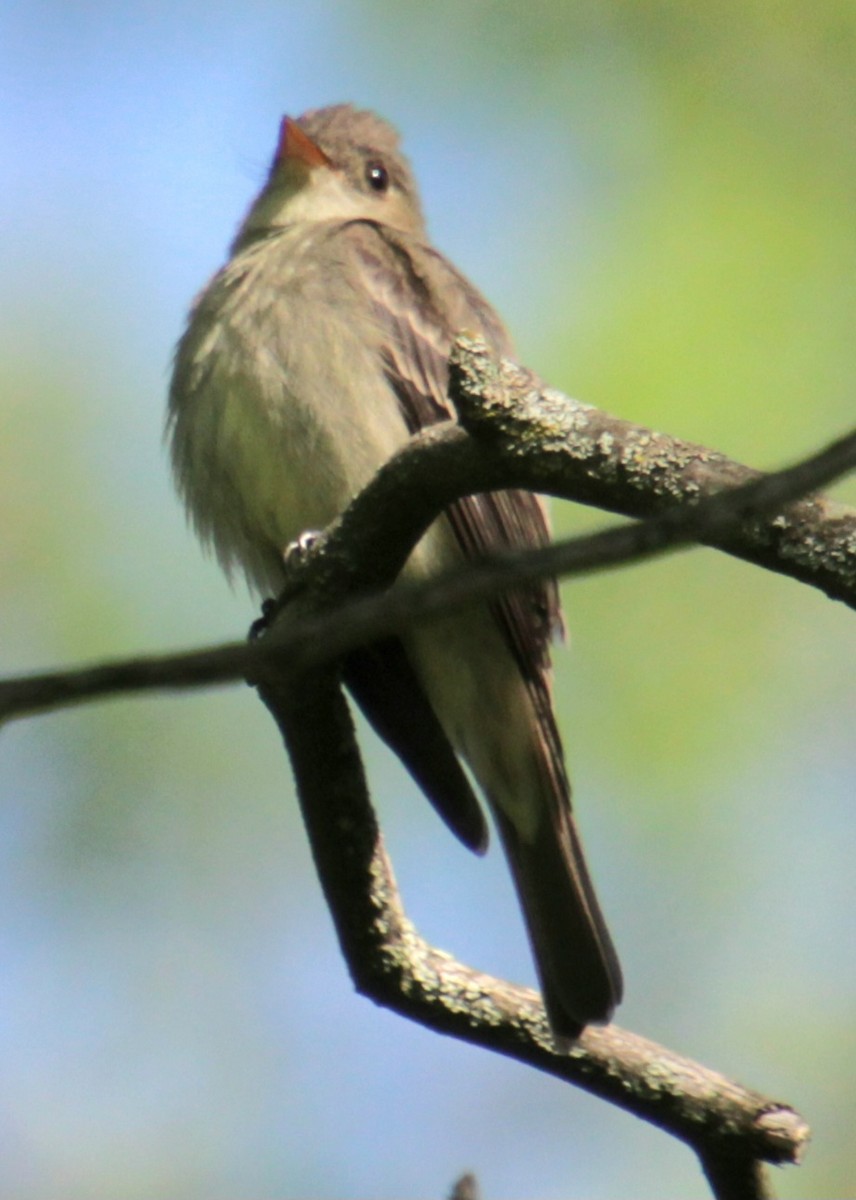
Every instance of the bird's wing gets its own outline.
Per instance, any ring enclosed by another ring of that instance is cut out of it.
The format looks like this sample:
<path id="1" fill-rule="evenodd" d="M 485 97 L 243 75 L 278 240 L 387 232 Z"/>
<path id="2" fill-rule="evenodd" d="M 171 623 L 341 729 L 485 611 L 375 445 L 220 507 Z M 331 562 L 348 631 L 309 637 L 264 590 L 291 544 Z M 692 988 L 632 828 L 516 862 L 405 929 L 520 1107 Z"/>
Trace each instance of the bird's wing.
<path id="1" fill-rule="evenodd" d="M 401 643 L 397 638 L 390 637 L 351 652 L 343 663 L 343 680 L 375 731 L 399 757 L 441 818 L 464 845 L 478 854 L 484 853 L 489 841 L 488 827 L 480 804 Z"/>
<path id="2" fill-rule="evenodd" d="M 453 336 L 464 327 L 482 333 L 498 354 L 511 353 L 510 341 L 495 313 L 470 283 L 436 252 L 423 245 L 420 260 L 427 256 L 428 269 L 420 274 L 405 237 L 367 221 L 353 221 L 342 232 L 359 261 L 360 285 L 370 290 L 380 333 L 385 369 L 409 428 L 414 432 L 455 416 L 447 396 L 449 353 Z M 567 789 L 560 741 L 553 716 L 549 680 L 549 648 L 552 635 L 562 628 L 557 586 L 553 580 L 513 589 L 491 606 L 532 696 L 544 739 L 548 767 L 562 791 Z M 474 558 L 495 552 L 544 545 L 550 540 L 545 504 L 532 492 L 507 490 L 466 497 L 448 508 L 447 517 L 465 557 Z M 437 279 L 443 283 L 442 309 L 435 293 Z M 422 303 L 413 305 L 415 295 Z"/>
<path id="3" fill-rule="evenodd" d="M 516 587 L 494 602 L 491 609 L 528 690 L 535 722 L 532 746 L 541 767 L 543 785 L 528 798 L 539 816 L 533 833 L 523 835 L 499 795 L 490 796 L 527 925 L 553 1030 L 562 1038 L 574 1038 L 586 1022 L 609 1020 L 622 991 L 620 966 L 592 886 L 569 801 L 570 791 L 551 699 L 549 649 L 551 633 L 560 627 L 560 610 L 555 582 Z M 351 222 L 341 230 L 360 276 L 354 285 L 371 293 L 384 369 L 409 427 L 414 431 L 455 417 L 447 398 L 449 350 L 455 333 L 465 328 L 482 333 L 499 354 L 510 350 L 502 325 L 481 296 L 442 257 L 423 245 L 417 254 L 406 236 L 368 222 Z M 508 490 L 468 497 L 450 506 L 446 515 L 465 557 L 544 544 L 550 535 L 543 503 L 532 493 Z"/>

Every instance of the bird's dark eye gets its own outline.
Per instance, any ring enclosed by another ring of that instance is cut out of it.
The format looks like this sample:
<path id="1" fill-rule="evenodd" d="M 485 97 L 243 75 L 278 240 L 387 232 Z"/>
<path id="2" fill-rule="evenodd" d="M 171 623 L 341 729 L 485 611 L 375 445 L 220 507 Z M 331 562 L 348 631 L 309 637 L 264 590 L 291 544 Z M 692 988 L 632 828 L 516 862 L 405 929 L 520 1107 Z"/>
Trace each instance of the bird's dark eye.
<path id="1" fill-rule="evenodd" d="M 388 172 L 385 166 L 380 161 L 372 161 L 367 164 L 366 169 L 366 180 L 370 187 L 377 192 L 382 193 L 388 189 L 390 180 Z"/>

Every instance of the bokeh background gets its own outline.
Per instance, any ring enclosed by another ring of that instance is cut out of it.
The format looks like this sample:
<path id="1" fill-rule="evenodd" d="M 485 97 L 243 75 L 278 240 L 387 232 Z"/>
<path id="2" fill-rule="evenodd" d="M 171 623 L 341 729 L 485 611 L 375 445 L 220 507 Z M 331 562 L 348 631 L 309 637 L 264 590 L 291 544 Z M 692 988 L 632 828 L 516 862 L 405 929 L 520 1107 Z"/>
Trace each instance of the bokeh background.
<path id="1" fill-rule="evenodd" d="M 854 420 L 856 259 L 856 11 L 848 0 L 757 2 L 382 2 L 6 0 L 0 9 L 0 620 L 4 674 L 241 637 L 254 609 L 198 552 L 173 496 L 160 440 L 171 350 L 191 296 L 215 267 L 267 166 L 281 113 L 349 98 L 395 119 L 418 171 L 435 241 L 485 290 L 513 328 L 522 358 L 567 392 L 635 420 L 708 444 L 760 468 L 784 465 L 841 432 Z M 124 700 L 10 725 L 0 741 L 0 1194 L 15 1200 L 169 1197 L 439 1198 L 464 1168 L 478 1172 L 487 1199 L 705 1196 L 691 1155 L 654 1130 L 550 1079 L 409 1025 L 352 993 L 308 858 L 287 769 L 272 723 L 247 687 Z M 783 1197 L 856 1195 L 852 1132 L 856 1070 L 854 628 L 852 614 L 805 588 L 704 550 L 565 587 L 573 644 L 558 656 L 557 692 L 582 824 L 629 983 L 621 1022 L 801 1108 L 815 1129 L 806 1166 L 776 1176 Z M 409 910 L 427 936 L 483 968 L 532 981 L 521 925 L 499 855 L 474 861 L 451 840 L 395 764 L 366 736 L 370 773 Z M 555 511 L 560 532 L 599 526 L 601 515 L 567 506 Z"/>

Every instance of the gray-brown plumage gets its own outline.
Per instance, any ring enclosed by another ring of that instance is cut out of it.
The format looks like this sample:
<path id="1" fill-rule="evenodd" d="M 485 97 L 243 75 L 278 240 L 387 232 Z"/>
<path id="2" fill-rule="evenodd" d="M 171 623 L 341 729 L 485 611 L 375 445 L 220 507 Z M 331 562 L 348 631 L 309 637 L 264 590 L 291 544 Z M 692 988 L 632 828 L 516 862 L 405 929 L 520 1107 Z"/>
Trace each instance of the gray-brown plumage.
<path id="1" fill-rule="evenodd" d="M 169 426 L 176 481 L 203 542 L 212 545 L 227 572 L 240 567 L 258 592 L 278 592 L 283 580 L 282 550 L 303 531 L 325 527 L 413 431 L 453 417 L 447 398 L 447 358 L 454 333 L 464 328 L 481 333 L 497 353 L 510 354 L 510 343 L 499 319 L 472 285 L 428 243 L 415 184 L 392 127 L 373 114 L 341 104 L 285 120 L 270 176 L 240 228 L 228 262 L 199 296 L 177 351 L 170 397 Z M 561 623 L 556 588 L 552 584 L 519 589 L 488 608 L 471 607 L 408 635 L 361 651 L 345 664 L 345 681 L 379 733 L 392 745 L 450 826 L 467 845 L 481 851 L 487 836 L 482 814 L 456 755 L 466 760 L 492 808 L 517 888 L 553 1029 L 560 1037 L 574 1037 L 587 1022 L 608 1020 L 622 993 L 620 969 L 588 875 L 571 810 L 562 750 L 550 699 L 549 640 Z M 497 548 L 544 544 L 549 535 L 545 506 L 531 493 L 508 491 L 464 499 L 434 525 L 415 549 L 404 574 L 417 579 Z"/>

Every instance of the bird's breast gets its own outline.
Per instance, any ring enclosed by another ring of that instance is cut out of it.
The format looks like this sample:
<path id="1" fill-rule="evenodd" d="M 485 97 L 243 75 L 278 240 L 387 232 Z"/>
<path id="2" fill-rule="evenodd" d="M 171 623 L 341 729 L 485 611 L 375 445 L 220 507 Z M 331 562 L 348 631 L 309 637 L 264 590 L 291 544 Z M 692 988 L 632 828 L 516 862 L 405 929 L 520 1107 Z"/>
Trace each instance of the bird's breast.
<path id="1" fill-rule="evenodd" d="M 243 568 L 254 587 L 264 591 L 277 587 L 283 548 L 303 531 L 325 527 L 407 439 L 408 432 L 395 395 L 384 377 L 369 313 L 364 316 L 338 274 L 323 270 L 305 246 L 284 244 L 273 257 L 255 247 L 234 259 L 212 282 L 199 299 L 177 353 L 171 400 L 172 453 L 177 479 L 198 531 L 215 549 L 226 569 Z"/>

